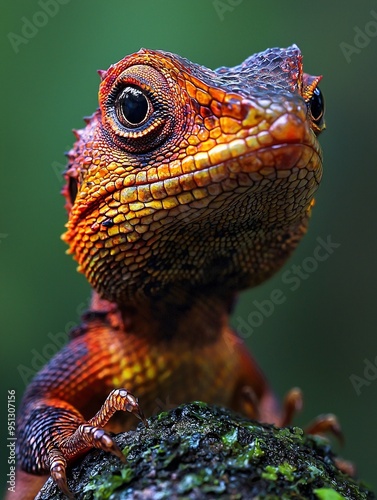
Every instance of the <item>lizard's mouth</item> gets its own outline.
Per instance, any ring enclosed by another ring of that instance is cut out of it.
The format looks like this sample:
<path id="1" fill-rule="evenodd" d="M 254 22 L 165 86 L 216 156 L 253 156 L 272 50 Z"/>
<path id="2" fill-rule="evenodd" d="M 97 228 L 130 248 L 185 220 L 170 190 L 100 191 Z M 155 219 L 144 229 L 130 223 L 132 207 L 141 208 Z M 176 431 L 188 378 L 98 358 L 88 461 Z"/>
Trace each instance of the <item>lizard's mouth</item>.
<path id="1" fill-rule="evenodd" d="M 199 208 L 206 206 L 219 195 L 232 192 L 236 194 L 252 188 L 253 192 L 268 190 L 268 184 L 277 184 L 284 179 L 290 179 L 290 191 L 308 189 L 312 192 L 319 184 L 322 172 L 322 152 L 315 135 L 306 120 L 302 121 L 297 115 L 287 113 L 279 117 L 267 130 L 263 126 L 255 133 L 251 134 L 249 130 L 244 130 L 232 140 L 218 144 L 209 150 L 200 152 L 169 165 L 164 164 L 156 168 L 156 181 L 147 184 L 142 177 L 139 183 L 137 175 L 129 178 L 129 185 L 126 181 L 120 191 L 120 203 L 128 205 L 134 217 L 147 214 L 149 208 L 151 212 L 158 209 L 167 210 L 175 209 L 174 216 L 180 211 L 185 212 L 188 207 Z M 137 199 L 134 198 L 137 190 Z M 142 211 L 138 215 L 138 209 Z"/>
<path id="2" fill-rule="evenodd" d="M 193 166 L 186 165 L 187 170 L 174 176 L 166 175 L 167 169 L 161 169 L 159 180 L 151 183 L 143 183 L 135 181 L 135 176 L 129 176 L 124 180 L 123 187 L 115 191 L 121 205 L 129 207 L 129 211 L 136 217 L 149 215 L 159 209 L 168 210 L 178 207 L 183 207 L 192 204 L 198 208 L 217 195 L 231 191 L 242 192 L 251 188 L 256 191 L 265 187 L 266 183 L 291 177 L 293 182 L 297 179 L 301 179 L 301 187 L 304 187 L 306 178 L 313 179 L 315 186 L 319 185 L 322 173 L 322 153 L 318 142 L 314 141 L 310 144 L 296 143 L 282 143 L 263 147 L 250 151 L 245 150 L 243 141 L 237 139 L 223 147 L 216 147 L 216 151 L 212 151 L 212 158 L 217 158 L 218 163 L 208 166 L 208 155 L 204 156 L 200 154 L 193 158 Z M 85 205 L 85 209 L 77 213 L 76 224 L 81 222 L 99 210 L 101 206 L 114 198 L 114 191 L 107 189 L 102 195 L 93 197 L 91 201 Z M 100 224 L 109 220 L 105 215 L 96 220 Z"/>
<path id="3" fill-rule="evenodd" d="M 263 132 L 243 139 L 237 138 L 230 142 L 218 145 L 207 152 L 201 152 L 181 162 L 181 166 L 173 176 L 173 169 L 167 169 L 165 164 L 157 168 L 158 180 L 150 183 L 138 181 L 138 175 L 128 175 L 123 180 L 122 187 L 116 189 L 114 183 L 101 191 L 101 186 L 91 193 L 90 201 L 75 214 L 71 214 L 71 224 L 79 225 L 89 218 L 93 220 L 91 227 L 97 232 L 101 225 L 108 226 L 112 225 L 108 216 L 108 203 L 114 204 L 114 199 L 124 208 L 120 210 L 126 220 L 148 217 L 159 211 L 173 210 L 173 215 L 177 216 L 179 212 L 185 212 L 188 207 L 197 208 L 205 207 L 217 197 L 224 199 L 230 191 L 237 195 L 249 190 L 254 192 L 268 189 L 267 184 L 276 185 L 284 179 L 291 185 L 291 191 L 307 190 L 312 194 L 319 184 L 322 173 L 322 152 L 313 132 L 303 123 L 299 127 L 296 117 L 286 117 L 278 119 L 267 135 Z"/>

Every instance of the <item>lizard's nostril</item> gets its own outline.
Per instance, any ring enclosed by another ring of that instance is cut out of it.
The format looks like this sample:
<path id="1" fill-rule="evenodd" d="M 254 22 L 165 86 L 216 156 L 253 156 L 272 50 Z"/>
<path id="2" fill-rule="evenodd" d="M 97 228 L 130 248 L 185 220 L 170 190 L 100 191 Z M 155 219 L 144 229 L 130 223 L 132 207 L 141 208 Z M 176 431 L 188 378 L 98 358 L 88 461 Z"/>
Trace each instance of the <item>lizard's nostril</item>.
<path id="1" fill-rule="evenodd" d="M 300 143 L 304 141 L 305 134 L 307 127 L 306 123 L 301 120 L 298 116 L 291 114 L 284 114 L 277 119 L 271 126 L 269 130 L 270 133 L 276 141 L 283 143 Z"/>

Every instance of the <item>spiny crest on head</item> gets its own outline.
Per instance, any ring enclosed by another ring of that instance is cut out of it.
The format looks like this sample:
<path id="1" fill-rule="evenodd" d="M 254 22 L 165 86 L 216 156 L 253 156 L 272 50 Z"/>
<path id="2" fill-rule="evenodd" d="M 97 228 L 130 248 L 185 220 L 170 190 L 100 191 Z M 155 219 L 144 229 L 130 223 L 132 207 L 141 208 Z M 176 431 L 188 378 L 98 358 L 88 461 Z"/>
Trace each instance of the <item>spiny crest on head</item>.
<path id="1" fill-rule="evenodd" d="M 81 129 L 72 129 L 73 135 L 74 133 L 75 138 L 79 140 L 81 137 L 83 133 L 83 130 Z"/>
<path id="2" fill-rule="evenodd" d="M 322 76 L 313 76 L 305 73 L 303 76 L 303 88 L 302 93 L 303 97 L 306 102 L 312 97 L 314 91 L 322 79 Z"/>
<path id="3" fill-rule="evenodd" d="M 98 75 L 99 74 L 101 81 L 103 81 L 107 73 L 107 70 L 103 70 L 99 69 L 100 70 L 97 70 Z"/>
<path id="4" fill-rule="evenodd" d="M 67 160 L 72 161 L 75 157 L 74 149 L 72 148 L 69 150 L 64 152 L 64 155 L 69 159 Z"/>

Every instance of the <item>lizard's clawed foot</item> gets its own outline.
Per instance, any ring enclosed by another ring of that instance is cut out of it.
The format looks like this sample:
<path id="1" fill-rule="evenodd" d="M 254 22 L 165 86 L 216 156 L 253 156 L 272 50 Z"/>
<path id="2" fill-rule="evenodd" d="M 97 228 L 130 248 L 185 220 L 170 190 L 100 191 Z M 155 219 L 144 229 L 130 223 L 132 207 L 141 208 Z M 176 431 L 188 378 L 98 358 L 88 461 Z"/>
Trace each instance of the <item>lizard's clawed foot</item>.
<path id="1" fill-rule="evenodd" d="M 306 434 L 319 435 L 329 434 L 337 438 L 341 445 L 344 445 L 344 436 L 339 422 L 336 416 L 332 414 L 326 414 L 317 416 L 304 430 Z M 295 416 L 303 408 L 303 399 L 302 392 L 299 388 L 294 388 L 289 391 L 284 400 L 282 418 L 280 424 L 283 427 L 291 425 L 292 421 Z M 340 458 L 335 458 L 334 461 L 339 470 L 352 477 L 356 475 L 355 466 L 350 462 Z"/>
<path id="2" fill-rule="evenodd" d="M 82 424 L 77 428 L 75 432 L 62 443 L 60 450 L 53 450 L 50 454 L 50 472 L 51 476 L 61 490 L 68 498 L 73 499 L 74 497 L 68 488 L 66 474 L 67 461 L 65 456 L 71 456 L 85 449 L 94 447 L 113 454 L 119 458 L 122 462 L 126 462 L 126 458 L 110 434 L 100 427 L 95 427 L 88 424 Z"/>
<path id="3" fill-rule="evenodd" d="M 82 453 L 94 447 L 113 454 L 122 461 L 126 461 L 125 457 L 112 436 L 103 428 L 115 412 L 119 410 L 133 413 L 147 425 L 146 421 L 137 399 L 125 389 L 116 389 L 109 394 L 101 408 L 94 417 L 86 421 L 76 409 L 65 402 L 60 400 L 50 400 L 46 406 L 47 401 L 41 401 L 39 408 L 32 411 L 30 415 L 30 421 L 26 423 L 25 428 L 21 432 L 25 433 L 26 448 L 24 452 L 25 461 L 24 470 L 28 469 L 30 463 L 43 463 L 43 468 L 38 469 L 42 472 L 49 468 L 51 476 L 62 492 L 70 499 L 74 498 L 67 485 L 66 469 L 69 462 L 77 457 Z M 30 440 L 30 434 L 36 434 L 34 440 Z"/>
<path id="4" fill-rule="evenodd" d="M 324 414 L 315 418 L 304 430 L 308 434 L 318 435 L 327 434 L 331 434 L 337 438 L 342 445 L 344 444 L 344 438 L 339 421 L 335 415 L 331 414 Z M 279 425 L 283 427 L 291 425 L 294 418 L 298 412 L 300 412 L 303 406 L 303 398 L 302 391 L 298 388 L 292 388 L 287 394 L 284 400 L 282 417 Z"/>
<path id="5" fill-rule="evenodd" d="M 295 417 L 303 409 L 303 396 L 302 392 L 299 388 L 295 387 L 288 392 L 284 399 L 281 412 L 277 412 L 274 418 L 266 421 L 273 423 L 279 427 L 284 427 L 291 426 Z M 331 414 L 325 414 L 317 417 L 304 429 L 305 433 L 315 435 L 331 434 L 337 438 L 342 445 L 344 444 L 344 438 L 339 421 L 335 415 Z M 258 420 L 266 416 L 260 414 L 260 403 L 256 393 L 251 386 L 243 386 L 241 394 L 244 405 L 242 410 L 251 418 Z"/>

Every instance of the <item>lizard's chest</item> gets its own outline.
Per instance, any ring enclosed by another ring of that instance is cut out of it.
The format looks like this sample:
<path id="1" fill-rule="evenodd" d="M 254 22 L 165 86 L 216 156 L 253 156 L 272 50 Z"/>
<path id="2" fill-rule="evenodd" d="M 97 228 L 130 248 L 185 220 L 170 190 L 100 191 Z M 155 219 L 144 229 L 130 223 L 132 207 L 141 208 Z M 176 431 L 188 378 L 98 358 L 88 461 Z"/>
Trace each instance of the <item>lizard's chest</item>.
<path id="1" fill-rule="evenodd" d="M 177 341 L 162 342 L 152 345 L 144 345 L 142 341 L 134 341 L 139 345 L 132 345 L 126 340 L 123 353 L 118 349 L 119 356 L 117 374 L 108 382 L 111 388 L 125 387 L 132 393 L 140 396 L 138 401 L 147 417 L 177 406 L 182 403 L 196 400 L 200 400 L 221 405 L 229 406 L 235 388 L 237 368 L 235 358 L 232 354 L 232 345 L 228 343 L 226 334 L 213 343 L 197 342 L 195 346 L 190 346 Z M 124 421 L 120 424 L 123 429 L 134 422 L 123 413 L 119 413 L 119 418 Z"/>

